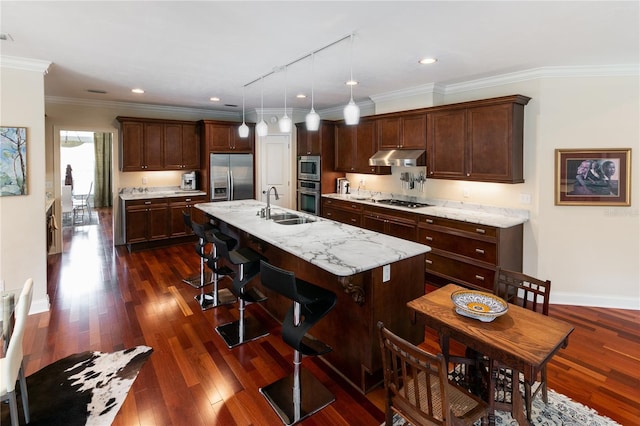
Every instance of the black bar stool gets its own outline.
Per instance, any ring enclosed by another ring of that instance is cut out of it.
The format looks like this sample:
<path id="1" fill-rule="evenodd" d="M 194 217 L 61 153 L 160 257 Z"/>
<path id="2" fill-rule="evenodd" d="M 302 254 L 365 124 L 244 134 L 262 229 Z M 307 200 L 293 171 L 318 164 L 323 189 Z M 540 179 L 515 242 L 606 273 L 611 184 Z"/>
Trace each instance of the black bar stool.
<path id="1" fill-rule="evenodd" d="M 252 317 L 245 318 L 245 309 L 248 304 L 262 302 L 267 297 L 254 287 L 246 289 L 246 285 L 260 272 L 260 262 L 266 258 L 248 247 L 242 247 L 231 251 L 225 242 L 219 238 L 220 233 L 213 233 L 212 238 L 219 258 L 224 260 L 237 269 L 234 273 L 234 278 L 231 291 L 239 298 L 239 319 L 235 321 L 218 326 L 216 330 L 223 339 L 229 348 L 260 338 L 269 334 L 265 327 L 257 320 Z"/>
<path id="2" fill-rule="evenodd" d="M 282 326 L 282 339 L 294 349 L 293 373 L 275 382 L 259 389 L 286 426 L 292 425 L 317 412 L 334 401 L 336 397 L 310 372 L 301 368 L 302 356 L 318 356 L 332 351 L 331 346 L 305 335 L 309 329 L 332 310 L 336 303 L 336 293 L 296 278 L 294 273 L 281 269 L 262 261 L 261 266 L 261 281 L 264 286 L 292 300 L 293 304 L 287 313 Z"/>
<path id="3" fill-rule="evenodd" d="M 195 249 L 200 258 L 200 270 L 199 274 L 183 279 L 184 282 L 195 288 L 200 289 L 200 294 L 194 297 L 198 302 L 202 310 L 209 309 L 223 304 L 235 302 L 235 298 L 228 289 L 218 289 L 219 276 L 213 270 L 209 271 L 205 270 L 204 265 L 216 257 L 216 251 L 212 235 L 219 234 L 219 239 L 223 241 L 227 246 L 232 248 L 237 245 L 237 241 L 233 238 L 221 233 L 217 228 L 210 223 L 201 224 L 191 220 L 190 215 L 183 210 L 183 220 L 186 226 L 190 227 L 198 238 Z M 205 293 L 204 288 L 213 284 L 214 288 L 212 293 Z M 212 244 L 211 252 L 207 252 L 206 248 L 208 244 Z"/>

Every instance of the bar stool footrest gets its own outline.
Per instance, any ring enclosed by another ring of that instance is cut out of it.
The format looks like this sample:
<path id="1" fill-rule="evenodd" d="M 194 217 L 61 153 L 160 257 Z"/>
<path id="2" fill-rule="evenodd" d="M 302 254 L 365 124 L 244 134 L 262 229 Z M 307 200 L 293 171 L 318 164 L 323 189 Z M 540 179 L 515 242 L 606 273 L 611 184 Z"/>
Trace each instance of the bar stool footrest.
<path id="1" fill-rule="evenodd" d="M 183 279 L 182 281 L 187 284 L 194 288 L 199 289 L 202 287 L 207 286 L 213 284 L 214 280 L 213 272 L 209 271 L 205 271 L 204 276 L 204 285 L 200 285 L 200 275 L 194 275 Z"/>
<path id="2" fill-rule="evenodd" d="M 259 389 L 260 393 L 265 397 L 284 424 L 288 426 L 296 423 L 308 417 L 324 408 L 335 401 L 335 396 L 310 372 L 303 368 L 300 368 L 300 384 L 299 407 L 296 408 L 294 400 L 294 385 L 295 377 L 293 373 L 271 384 Z"/>
<path id="3" fill-rule="evenodd" d="M 248 289 L 239 297 L 243 299 L 246 303 L 258 303 L 267 300 L 267 296 L 260 291 L 256 288 L 253 287 Z"/>
<path id="4" fill-rule="evenodd" d="M 236 296 L 227 288 L 218 290 L 218 300 L 216 305 L 215 300 L 213 293 L 208 293 L 196 295 L 194 298 L 199 304 L 202 310 L 206 310 L 224 305 L 232 304 L 236 302 Z"/>
<path id="5" fill-rule="evenodd" d="M 244 329 L 241 337 L 241 332 L 240 321 L 238 320 L 218 326 L 216 330 L 230 349 L 247 342 L 252 341 L 269 334 L 268 330 L 264 328 L 263 324 L 253 317 L 246 317 L 244 320 Z"/>

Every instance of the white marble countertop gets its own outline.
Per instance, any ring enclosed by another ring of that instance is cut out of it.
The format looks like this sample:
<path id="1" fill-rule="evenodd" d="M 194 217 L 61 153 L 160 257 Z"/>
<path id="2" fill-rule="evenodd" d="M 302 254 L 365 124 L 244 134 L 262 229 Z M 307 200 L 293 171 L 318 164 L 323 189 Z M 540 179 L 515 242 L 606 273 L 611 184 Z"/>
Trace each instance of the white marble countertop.
<path id="1" fill-rule="evenodd" d="M 214 217 L 323 269 L 337 276 L 349 276 L 384 265 L 425 253 L 431 250 L 428 246 L 314 216 L 275 206 L 271 210 L 272 215 L 284 212 L 294 213 L 300 216 L 314 218 L 315 222 L 293 225 L 282 225 L 261 217 L 257 214 L 267 203 L 254 200 L 242 200 L 238 201 L 199 203 L 195 207 Z"/>
<path id="2" fill-rule="evenodd" d="M 178 187 L 150 187 L 128 188 L 121 188 L 119 192 L 120 198 L 125 201 L 134 200 L 157 198 L 173 197 L 206 196 L 206 192 L 199 190 L 182 190 Z"/>
<path id="3" fill-rule="evenodd" d="M 501 228 L 506 228 L 518 225 L 529 221 L 529 211 L 518 209 L 505 208 L 434 199 L 429 199 L 411 200 L 432 205 L 428 207 L 410 208 L 376 203 L 375 200 L 392 198 L 391 194 L 377 194 L 373 197 L 369 194 L 322 194 L 323 197 L 354 202 L 386 208 L 439 217 Z"/>

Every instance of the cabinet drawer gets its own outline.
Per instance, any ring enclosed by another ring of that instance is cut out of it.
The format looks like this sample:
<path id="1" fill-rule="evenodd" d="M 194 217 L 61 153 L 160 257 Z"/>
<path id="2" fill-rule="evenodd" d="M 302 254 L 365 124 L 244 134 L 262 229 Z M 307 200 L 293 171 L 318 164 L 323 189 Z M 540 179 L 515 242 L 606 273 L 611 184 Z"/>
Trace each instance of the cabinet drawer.
<path id="1" fill-rule="evenodd" d="M 332 220 L 356 226 L 361 226 L 361 214 L 328 206 L 325 205 L 323 212 L 324 217 Z"/>
<path id="2" fill-rule="evenodd" d="M 497 246 L 495 243 L 461 236 L 438 231 L 431 228 L 422 226 L 418 231 L 418 241 L 423 244 L 429 245 L 430 247 L 457 254 L 492 264 L 497 264 Z"/>
<path id="3" fill-rule="evenodd" d="M 162 205 L 166 206 L 167 204 L 167 199 L 165 198 L 151 198 L 153 199 L 148 199 L 132 200 L 126 201 L 126 204 L 125 204 L 127 208 L 131 207 L 142 206 L 151 206 L 151 205 L 155 206 Z"/>
<path id="4" fill-rule="evenodd" d="M 470 264 L 453 259 L 432 252 L 428 252 L 425 257 L 426 267 L 426 272 L 435 274 L 447 278 L 451 278 L 463 284 L 492 291 L 495 274 L 494 270 Z"/>
<path id="5" fill-rule="evenodd" d="M 472 223 L 453 220 L 432 216 L 421 216 L 419 220 L 419 224 L 434 225 L 439 226 L 483 236 L 496 238 L 497 234 L 497 228 L 490 226 Z"/>
<path id="6" fill-rule="evenodd" d="M 343 209 L 356 212 L 362 212 L 363 208 L 363 205 L 359 203 L 345 201 L 341 200 L 329 199 L 325 199 L 324 204 L 325 206 L 330 207 L 336 208 Z"/>

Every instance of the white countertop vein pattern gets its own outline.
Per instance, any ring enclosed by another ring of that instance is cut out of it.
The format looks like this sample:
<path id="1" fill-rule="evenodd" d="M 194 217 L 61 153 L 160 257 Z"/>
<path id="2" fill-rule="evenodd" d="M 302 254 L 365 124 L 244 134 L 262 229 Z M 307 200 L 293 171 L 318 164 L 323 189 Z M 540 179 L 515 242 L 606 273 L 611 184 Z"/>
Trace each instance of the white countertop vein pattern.
<path id="1" fill-rule="evenodd" d="M 266 207 L 266 203 L 254 200 L 242 200 L 238 201 L 201 203 L 194 206 L 214 217 L 338 276 L 348 276 L 428 252 L 431 248 L 428 246 L 310 215 L 276 206 L 272 207 L 272 215 L 281 212 L 288 212 L 315 219 L 315 222 L 293 225 L 282 225 L 258 216 L 259 209 Z"/>
<path id="2" fill-rule="evenodd" d="M 199 196 L 207 195 L 207 193 L 200 190 L 181 190 L 180 187 L 130 187 L 126 188 L 121 188 L 119 191 L 120 198 L 125 201 L 157 198 Z"/>

